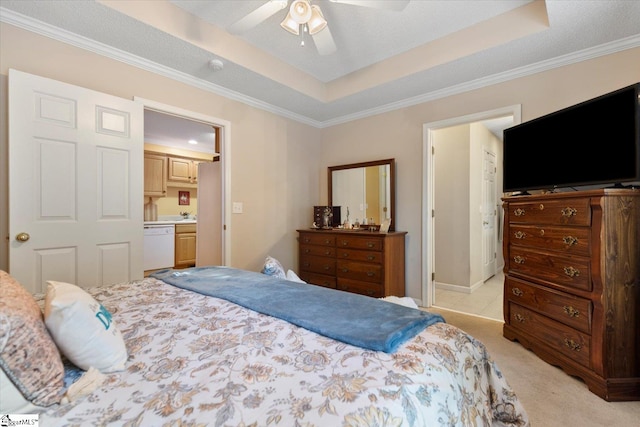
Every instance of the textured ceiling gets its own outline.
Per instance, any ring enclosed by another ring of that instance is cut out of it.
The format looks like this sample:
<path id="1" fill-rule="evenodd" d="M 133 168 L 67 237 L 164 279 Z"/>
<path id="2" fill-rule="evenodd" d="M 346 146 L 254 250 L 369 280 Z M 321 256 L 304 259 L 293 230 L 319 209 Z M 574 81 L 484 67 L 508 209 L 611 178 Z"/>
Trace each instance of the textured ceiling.
<path id="1" fill-rule="evenodd" d="M 321 7 L 337 47 L 336 54 L 320 56 L 310 38 L 304 48 L 299 46 L 299 38 L 284 31 L 279 24 L 287 10 L 282 11 L 250 30 L 236 35 L 226 31 L 230 25 L 263 4 L 266 0 L 219 1 L 163 0 L 150 1 L 90 0 L 59 1 L 1 0 L 0 7 L 1 20 L 105 55 L 317 127 L 323 127 L 465 91 L 621 50 L 640 46 L 640 1 L 592 0 L 496 0 L 411 0 L 402 11 L 383 10 L 319 0 L 312 1 Z M 225 67 L 215 72 L 207 64 L 212 59 L 220 59 Z"/>

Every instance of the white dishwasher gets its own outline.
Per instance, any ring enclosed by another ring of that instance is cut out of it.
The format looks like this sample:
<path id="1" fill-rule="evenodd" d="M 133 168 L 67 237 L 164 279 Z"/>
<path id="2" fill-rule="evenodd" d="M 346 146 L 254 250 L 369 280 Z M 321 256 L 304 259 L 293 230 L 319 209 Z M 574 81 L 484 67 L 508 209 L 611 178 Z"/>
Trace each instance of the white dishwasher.
<path id="1" fill-rule="evenodd" d="M 144 247 L 143 268 L 145 271 L 150 270 L 173 267 L 175 261 L 174 257 L 175 251 L 175 228 L 173 224 L 164 224 L 160 225 L 144 225 Z"/>

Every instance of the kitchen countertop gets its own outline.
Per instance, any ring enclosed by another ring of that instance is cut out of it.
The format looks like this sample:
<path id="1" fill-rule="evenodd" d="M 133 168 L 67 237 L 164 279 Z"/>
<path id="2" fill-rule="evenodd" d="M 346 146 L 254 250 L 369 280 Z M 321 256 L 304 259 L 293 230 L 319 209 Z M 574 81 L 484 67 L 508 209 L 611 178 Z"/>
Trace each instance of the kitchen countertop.
<path id="1" fill-rule="evenodd" d="M 193 224 L 197 223 L 197 220 L 193 219 L 189 219 L 187 220 L 170 220 L 148 221 L 144 221 L 144 225 L 166 225 L 185 224 Z"/>

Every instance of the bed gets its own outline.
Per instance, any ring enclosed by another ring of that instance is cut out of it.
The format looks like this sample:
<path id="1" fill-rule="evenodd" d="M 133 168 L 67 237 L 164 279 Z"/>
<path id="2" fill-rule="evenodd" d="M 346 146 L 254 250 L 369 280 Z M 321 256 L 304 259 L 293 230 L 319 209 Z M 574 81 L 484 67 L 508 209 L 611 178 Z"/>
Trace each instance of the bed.
<path id="1" fill-rule="evenodd" d="M 47 406 L 35 405 L 41 426 L 75 425 L 200 426 L 528 426 L 529 422 L 525 410 L 482 343 L 455 327 L 435 318 L 426 327 L 413 331 L 390 349 L 374 350 L 347 343 L 296 325 L 300 320 L 296 318 L 285 320 L 252 309 L 231 301 L 171 282 L 170 276 L 190 274 L 201 269 L 169 270 L 156 277 L 86 290 L 87 295 L 98 303 L 102 324 L 109 323 L 121 338 L 126 348 L 126 359 L 111 358 L 116 370 L 80 369 L 67 361 L 63 386 L 49 393 Z M 206 268 L 218 275 L 239 272 L 241 276 L 227 282 L 240 281 L 247 275 L 266 291 L 277 286 L 289 287 L 294 282 L 226 267 Z M 86 387 L 71 398 L 60 397 L 73 386 L 74 379 L 95 375 Z M 358 295 L 376 307 L 410 310 L 412 316 L 421 311 Z M 49 295 L 36 295 L 35 302 L 51 319 Z M 326 288 L 295 282 L 296 292 Z M 70 332 L 68 324 L 64 334 L 51 332 L 55 344 Z M 108 345 L 91 345 L 89 351 L 98 348 L 109 354 Z M 11 376 L 5 359 L 2 368 L 12 381 L 20 382 Z M 8 336 L 6 324 L 0 331 L 0 341 Z M 374 321 L 369 330 L 385 329 Z M 209 287 L 216 288 L 216 277 L 209 279 Z M 348 294 L 328 289 L 339 297 Z M 74 321 L 78 328 L 86 322 Z M 44 402 L 41 394 L 34 402 Z M 342 328 L 352 330 L 348 323 Z"/>

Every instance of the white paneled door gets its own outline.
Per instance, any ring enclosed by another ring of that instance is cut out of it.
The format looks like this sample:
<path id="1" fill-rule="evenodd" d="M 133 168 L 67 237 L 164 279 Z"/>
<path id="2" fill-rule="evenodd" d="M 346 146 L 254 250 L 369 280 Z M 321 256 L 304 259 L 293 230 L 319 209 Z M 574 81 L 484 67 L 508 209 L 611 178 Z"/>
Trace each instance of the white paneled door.
<path id="1" fill-rule="evenodd" d="M 483 265 L 483 282 L 495 275 L 496 269 L 497 243 L 496 225 L 497 221 L 496 171 L 496 155 L 484 149 L 483 162 L 483 187 L 482 196 L 483 200 L 482 209 L 483 231 L 482 237 L 483 241 L 483 249 L 482 253 Z"/>
<path id="2" fill-rule="evenodd" d="M 11 69 L 9 75 L 9 272 L 32 292 L 45 292 L 47 280 L 65 281 L 85 288 L 143 278 L 143 107 L 139 103 Z"/>

